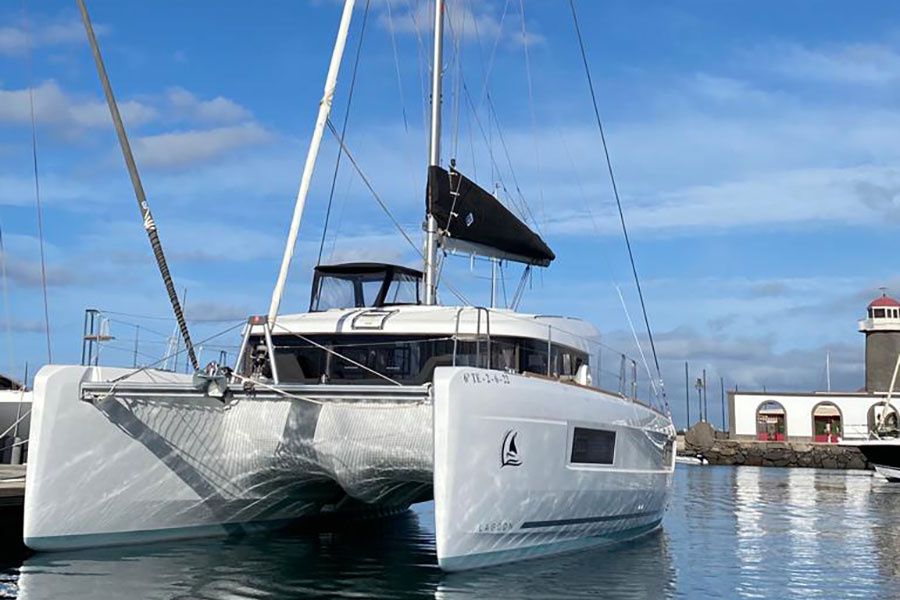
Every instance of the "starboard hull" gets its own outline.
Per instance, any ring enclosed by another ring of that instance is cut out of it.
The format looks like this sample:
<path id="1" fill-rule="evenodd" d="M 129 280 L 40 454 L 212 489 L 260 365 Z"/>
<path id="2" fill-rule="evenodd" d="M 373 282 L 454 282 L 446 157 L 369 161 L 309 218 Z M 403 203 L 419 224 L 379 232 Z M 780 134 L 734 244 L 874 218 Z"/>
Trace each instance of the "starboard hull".
<path id="1" fill-rule="evenodd" d="M 435 520 L 438 561 L 442 569 L 452 571 L 492 565 L 619 541 L 647 533 L 659 526 L 668 501 L 674 468 L 674 431 L 668 418 L 646 407 L 591 388 L 541 378 L 470 369 L 439 369 L 435 376 Z M 585 444 L 585 431 L 606 432 Z M 515 440 L 514 452 L 510 452 L 510 438 Z M 612 443 L 611 449 L 601 447 L 605 441 Z"/>

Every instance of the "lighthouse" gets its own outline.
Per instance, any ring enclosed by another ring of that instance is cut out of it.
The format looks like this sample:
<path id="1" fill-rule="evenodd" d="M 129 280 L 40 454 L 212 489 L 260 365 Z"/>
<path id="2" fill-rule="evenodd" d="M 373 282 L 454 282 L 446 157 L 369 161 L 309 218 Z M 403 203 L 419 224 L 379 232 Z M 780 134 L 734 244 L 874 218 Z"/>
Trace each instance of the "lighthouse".
<path id="1" fill-rule="evenodd" d="M 900 302 L 884 294 L 867 305 L 867 318 L 859 320 L 859 330 L 866 335 L 865 357 L 866 367 L 866 391 L 872 393 L 888 391 L 900 348 Z M 900 382 L 896 385 L 900 388 Z"/>

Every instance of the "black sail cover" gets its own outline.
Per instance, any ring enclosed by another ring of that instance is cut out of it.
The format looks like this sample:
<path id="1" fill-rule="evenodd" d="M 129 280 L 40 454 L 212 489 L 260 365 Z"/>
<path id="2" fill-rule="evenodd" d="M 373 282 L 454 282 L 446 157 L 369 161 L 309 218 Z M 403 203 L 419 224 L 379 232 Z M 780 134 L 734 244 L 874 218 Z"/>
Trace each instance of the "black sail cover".
<path id="1" fill-rule="evenodd" d="M 543 240 L 492 195 L 451 167 L 450 172 L 438 166 L 430 166 L 428 174 L 427 209 L 436 219 L 439 228 L 444 234 L 443 241 L 446 246 L 452 246 L 455 241 L 469 242 L 468 246 L 460 244 L 477 254 L 547 267 L 555 258 L 555 254 Z"/>

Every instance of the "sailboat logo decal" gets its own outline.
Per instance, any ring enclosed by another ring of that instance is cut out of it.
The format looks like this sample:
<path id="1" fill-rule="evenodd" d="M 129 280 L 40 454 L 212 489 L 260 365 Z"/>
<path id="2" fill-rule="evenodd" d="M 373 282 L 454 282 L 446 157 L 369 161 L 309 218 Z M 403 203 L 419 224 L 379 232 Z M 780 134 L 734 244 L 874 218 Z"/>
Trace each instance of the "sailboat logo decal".
<path id="1" fill-rule="evenodd" d="M 508 430 L 505 435 L 503 440 L 501 454 L 501 468 L 507 466 L 521 466 L 522 463 L 518 455 L 516 440 L 518 433 L 512 430 Z"/>

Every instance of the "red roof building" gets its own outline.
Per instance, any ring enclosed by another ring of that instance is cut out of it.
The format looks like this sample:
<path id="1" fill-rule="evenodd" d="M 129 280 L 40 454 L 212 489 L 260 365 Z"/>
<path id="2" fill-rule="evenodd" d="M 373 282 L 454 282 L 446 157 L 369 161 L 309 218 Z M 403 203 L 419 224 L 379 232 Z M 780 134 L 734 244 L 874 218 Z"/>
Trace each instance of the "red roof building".
<path id="1" fill-rule="evenodd" d="M 868 306 L 869 308 L 882 307 L 900 307 L 900 302 L 892 298 L 885 295 L 880 296 L 882 297 L 877 298 L 871 302 Z"/>

